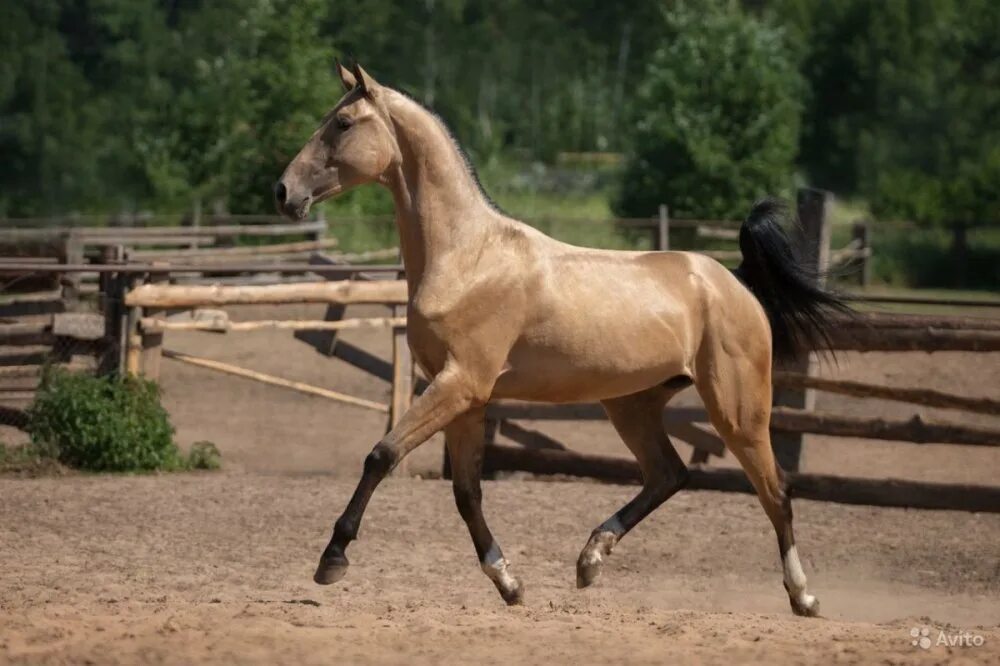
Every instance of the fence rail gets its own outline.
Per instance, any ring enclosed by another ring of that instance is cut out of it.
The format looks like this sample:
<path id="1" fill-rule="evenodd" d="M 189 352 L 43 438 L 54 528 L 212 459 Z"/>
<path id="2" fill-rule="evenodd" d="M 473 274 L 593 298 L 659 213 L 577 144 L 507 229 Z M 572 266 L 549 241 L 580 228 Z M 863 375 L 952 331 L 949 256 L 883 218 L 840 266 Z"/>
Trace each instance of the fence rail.
<path id="1" fill-rule="evenodd" d="M 241 248 L 193 248 L 137 251 L 138 262 L 85 263 L 78 254 L 63 256 L 59 265 L 46 258 L 0 260 L 0 277 L 39 276 L 59 284 L 72 284 L 74 275 L 97 274 L 102 312 L 85 320 L 51 314 L 0 322 L 0 346 L 19 345 L 25 350 L 3 356 L 8 375 L 29 374 L 35 348 L 68 338 L 114 351 L 98 360 L 101 369 L 158 376 L 161 357 L 388 414 L 387 428 L 398 421 L 413 396 L 427 385 L 416 375 L 405 339 L 407 291 L 400 264 L 356 265 L 351 260 L 395 257 L 395 248 L 359 255 L 322 254 L 337 243 L 328 239 L 276 243 L 257 255 Z M 1000 429 L 923 419 L 886 420 L 817 412 L 811 400 L 816 390 L 994 415 L 1000 401 L 919 388 L 886 386 L 818 377 L 812 363 L 775 373 L 776 400 L 771 423 L 776 449 L 799 495 L 831 500 L 918 507 L 1000 511 L 1000 488 L 892 480 L 852 479 L 796 472 L 803 434 L 968 446 L 1000 447 Z M 286 329 L 324 354 L 350 363 L 392 385 L 392 403 L 384 404 L 164 348 L 172 331 L 247 332 L 268 329 Z M 635 481 L 639 470 L 631 460 L 577 455 L 553 438 L 518 424 L 518 420 L 589 420 L 606 418 L 599 404 L 555 405 L 498 401 L 487 406 L 489 440 L 484 467 L 491 472 L 520 469 L 540 473 L 582 474 L 608 480 Z M 1000 321 L 983 318 L 861 313 L 841 320 L 830 335 L 833 349 L 871 351 L 1000 351 Z M 750 488 L 741 472 L 703 467 L 709 457 L 724 455 L 725 447 L 709 424 L 705 409 L 669 407 L 662 416 L 667 433 L 694 446 L 692 477 L 694 486 L 746 491 Z M 805 231 L 796 241 L 807 256 L 818 256 L 816 268 L 821 271 L 831 259 L 854 260 L 868 247 L 857 237 L 843 249 L 830 252 L 826 195 L 807 190 L 800 197 L 800 213 Z M 327 303 L 324 320 L 273 320 L 230 322 L 221 306 L 260 303 Z M 665 206 L 656 219 L 623 221 L 623 226 L 653 229 L 661 249 L 668 249 L 670 226 L 686 227 L 712 241 L 733 242 L 738 223 L 670 219 Z M 338 338 L 338 331 L 358 328 L 384 329 L 392 339 L 392 360 L 381 359 Z M 26 294 L 5 295 L 0 307 L 17 308 L 46 294 L 59 306 L 60 287 Z M 347 306 L 360 302 L 386 307 L 386 317 L 346 318 Z M 284 252 L 309 252 L 308 262 L 283 262 Z M 523 445 L 519 448 L 497 446 L 493 438 L 497 432 Z M 211 272 L 220 284 L 206 285 L 179 283 L 201 280 Z M 190 234 L 176 229 L 151 234 L 158 239 Z M 193 236 L 203 238 L 226 226 L 199 229 Z M 23 399 L 24 388 L 12 386 L 5 394 Z M 736 250 L 712 250 L 718 257 L 735 258 Z M 942 299 L 910 299 L 910 303 L 949 302 Z M 265 265 L 259 254 L 279 259 Z M 115 238 L 111 229 L 95 236 Z M 0 411 L 12 409 L 0 398 Z M 177 308 L 188 314 L 167 314 Z"/>

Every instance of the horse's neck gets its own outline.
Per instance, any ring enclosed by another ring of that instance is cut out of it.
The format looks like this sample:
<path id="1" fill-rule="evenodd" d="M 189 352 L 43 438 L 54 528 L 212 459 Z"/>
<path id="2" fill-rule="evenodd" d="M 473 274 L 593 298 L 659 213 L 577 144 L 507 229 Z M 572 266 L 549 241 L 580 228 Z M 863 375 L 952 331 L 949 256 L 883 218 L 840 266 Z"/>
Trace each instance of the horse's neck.
<path id="1" fill-rule="evenodd" d="M 393 100 L 390 109 L 402 160 L 393 170 L 386 183 L 393 194 L 403 259 L 411 286 L 420 280 L 428 267 L 447 255 L 456 256 L 454 251 L 477 246 L 489 235 L 496 216 L 479 189 L 462 156 L 439 121 L 413 101 L 400 96 Z"/>

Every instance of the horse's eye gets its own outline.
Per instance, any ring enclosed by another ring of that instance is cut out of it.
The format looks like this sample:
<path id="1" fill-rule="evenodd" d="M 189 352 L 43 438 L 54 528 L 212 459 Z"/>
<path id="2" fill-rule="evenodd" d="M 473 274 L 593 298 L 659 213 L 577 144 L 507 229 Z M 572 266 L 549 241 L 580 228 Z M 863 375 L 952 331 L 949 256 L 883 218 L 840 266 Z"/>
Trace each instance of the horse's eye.
<path id="1" fill-rule="evenodd" d="M 337 116 L 336 121 L 337 126 L 341 131 L 345 131 L 353 125 L 353 121 L 347 117 Z"/>

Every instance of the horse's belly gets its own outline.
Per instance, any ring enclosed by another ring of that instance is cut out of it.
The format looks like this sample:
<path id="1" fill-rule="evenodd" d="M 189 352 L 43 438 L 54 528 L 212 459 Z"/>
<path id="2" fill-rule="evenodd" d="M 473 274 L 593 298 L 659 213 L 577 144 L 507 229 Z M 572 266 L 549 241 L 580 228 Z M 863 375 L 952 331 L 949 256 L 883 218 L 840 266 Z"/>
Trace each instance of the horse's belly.
<path id="1" fill-rule="evenodd" d="M 492 399 L 513 399 L 555 403 L 592 402 L 634 393 L 661 383 L 683 372 L 672 372 L 668 370 L 650 369 L 639 373 L 606 375 L 574 372 L 551 373 L 537 370 L 511 368 L 501 375 L 494 388 Z"/>
<path id="2" fill-rule="evenodd" d="M 656 325 L 632 327 L 617 331 L 611 326 L 593 325 L 565 337 L 551 332 L 519 341 L 510 352 L 506 369 L 499 378 L 493 392 L 494 397 L 553 402 L 594 401 L 633 393 L 651 387 L 677 375 L 690 373 L 689 356 L 681 335 L 662 323 Z"/>

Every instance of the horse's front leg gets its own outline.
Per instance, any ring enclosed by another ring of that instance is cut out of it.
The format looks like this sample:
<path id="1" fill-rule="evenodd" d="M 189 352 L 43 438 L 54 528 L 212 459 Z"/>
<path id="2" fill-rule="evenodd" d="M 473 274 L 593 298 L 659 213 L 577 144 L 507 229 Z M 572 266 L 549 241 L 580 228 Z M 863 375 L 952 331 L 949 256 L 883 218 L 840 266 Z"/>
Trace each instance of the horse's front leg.
<path id="1" fill-rule="evenodd" d="M 457 507 L 468 528 L 483 571 L 492 581 L 508 606 L 522 603 L 523 587 L 510 571 L 509 565 L 486 523 L 482 510 L 481 472 L 485 443 L 485 408 L 475 408 L 456 418 L 445 430 L 446 445 L 452 472 L 454 494 Z"/>
<path id="2" fill-rule="evenodd" d="M 349 564 L 345 552 L 348 544 L 356 538 L 364 511 L 375 489 L 382 480 L 407 454 L 478 402 L 484 404 L 488 397 L 488 388 L 483 398 L 483 391 L 463 373 L 453 368 L 446 368 L 431 383 L 427 389 L 413 404 L 398 423 L 373 449 L 365 459 L 362 477 L 345 510 L 335 524 L 332 538 L 323 553 L 314 577 L 315 583 L 331 584 L 343 578 Z"/>

